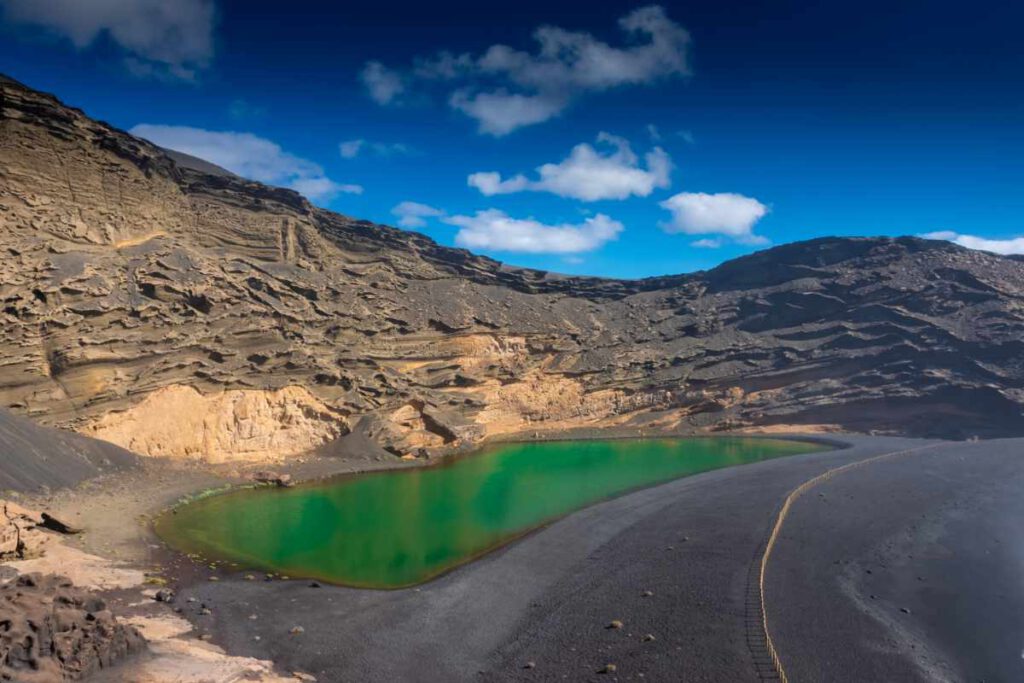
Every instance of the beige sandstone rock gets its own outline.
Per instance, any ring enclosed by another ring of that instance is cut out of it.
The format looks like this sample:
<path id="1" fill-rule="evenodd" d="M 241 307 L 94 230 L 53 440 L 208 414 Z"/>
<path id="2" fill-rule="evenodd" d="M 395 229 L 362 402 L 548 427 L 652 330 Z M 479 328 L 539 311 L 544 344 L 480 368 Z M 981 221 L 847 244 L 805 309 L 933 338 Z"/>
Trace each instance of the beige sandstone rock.
<path id="1" fill-rule="evenodd" d="M 286 387 L 277 391 L 231 390 L 204 395 L 192 387 L 176 385 L 154 391 L 139 404 L 123 412 L 112 413 L 81 429 L 85 434 L 114 443 L 143 455 L 196 459 L 211 462 L 246 459 L 279 460 L 305 452 L 348 431 L 344 417 L 301 387 Z"/>

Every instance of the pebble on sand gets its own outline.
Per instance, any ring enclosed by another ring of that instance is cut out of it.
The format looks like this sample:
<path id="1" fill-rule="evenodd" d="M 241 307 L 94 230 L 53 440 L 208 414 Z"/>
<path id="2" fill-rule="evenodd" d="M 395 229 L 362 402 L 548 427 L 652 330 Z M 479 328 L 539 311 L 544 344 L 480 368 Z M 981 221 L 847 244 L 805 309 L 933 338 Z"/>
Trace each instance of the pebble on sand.
<path id="1" fill-rule="evenodd" d="M 622 621 L 617 619 L 610 622 L 607 627 L 609 629 L 621 629 L 624 625 Z"/>
<path id="2" fill-rule="evenodd" d="M 612 663 L 608 663 L 598 671 L 598 673 L 607 674 L 615 673 L 617 670 L 617 666 Z"/>
<path id="3" fill-rule="evenodd" d="M 304 628 L 301 626 L 295 626 L 290 630 L 290 634 L 294 635 L 298 635 L 304 633 Z"/>

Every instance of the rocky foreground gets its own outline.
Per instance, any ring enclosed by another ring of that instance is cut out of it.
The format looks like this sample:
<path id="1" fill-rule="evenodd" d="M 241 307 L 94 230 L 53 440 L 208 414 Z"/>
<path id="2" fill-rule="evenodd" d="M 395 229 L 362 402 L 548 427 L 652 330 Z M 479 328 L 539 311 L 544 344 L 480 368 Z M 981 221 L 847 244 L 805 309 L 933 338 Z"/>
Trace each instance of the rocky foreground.
<path id="1" fill-rule="evenodd" d="M 50 683 L 63 680 L 81 680 L 106 669 L 145 649 L 145 641 L 137 629 L 119 622 L 107 608 L 105 601 L 94 593 L 76 587 L 65 577 L 30 573 L 0 585 L 0 618 L 4 626 L 0 634 L 0 679 L 30 683 Z"/>
<path id="2" fill-rule="evenodd" d="M 572 277 L 512 268 L 465 251 L 441 247 L 426 237 L 317 209 L 294 192 L 253 183 L 157 148 L 9 79 L 0 80 L 0 250 L 0 404 L 45 424 L 71 428 L 143 454 L 212 459 L 287 457 L 353 433 L 400 456 L 430 455 L 511 433 L 630 423 L 710 430 L 751 428 L 839 429 L 955 437 L 1024 434 L 1024 262 L 919 238 L 823 239 L 773 248 L 700 273 L 635 281 Z"/>

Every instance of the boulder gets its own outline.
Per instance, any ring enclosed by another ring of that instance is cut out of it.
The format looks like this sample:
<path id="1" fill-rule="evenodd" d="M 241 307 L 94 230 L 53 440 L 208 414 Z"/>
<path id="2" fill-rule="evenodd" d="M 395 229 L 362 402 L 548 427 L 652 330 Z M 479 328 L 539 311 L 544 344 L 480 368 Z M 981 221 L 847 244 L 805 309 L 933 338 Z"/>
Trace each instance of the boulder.
<path id="1" fill-rule="evenodd" d="M 253 480 L 259 483 L 270 484 L 276 485 L 280 487 L 289 487 L 294 485 L 290 475 L 285 473 L 279 473 L 271 471 L 258 471 L 252 475 Z"/>

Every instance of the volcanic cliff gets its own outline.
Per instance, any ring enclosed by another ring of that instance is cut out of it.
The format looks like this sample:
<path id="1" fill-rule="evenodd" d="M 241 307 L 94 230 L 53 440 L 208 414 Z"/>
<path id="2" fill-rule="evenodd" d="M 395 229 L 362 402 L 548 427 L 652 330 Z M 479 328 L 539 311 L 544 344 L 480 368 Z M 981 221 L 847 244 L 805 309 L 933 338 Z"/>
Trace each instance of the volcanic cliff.
<path id="1" fill-rule="evenodd" d="M 206 458 L 283 457 L 316 447 L 353 431 L 399 455 L 434 453 L 508 433 L 627 424 L 702 430 L 821 427 L 960 437 L 1024 433 L 1024 261 L 917 238 L 821 239 L 769 249 L 702 273 L 631 281 L 563 276 L 505 266 L 492 259 L 441 246 L 424 236 L 343 216 L 313 206 L 295 192 L 251 182 L 128 135 L 13 80 L 0 79 L 0 405 L 41 422 L 105 439 L 141 454 Z"/>

